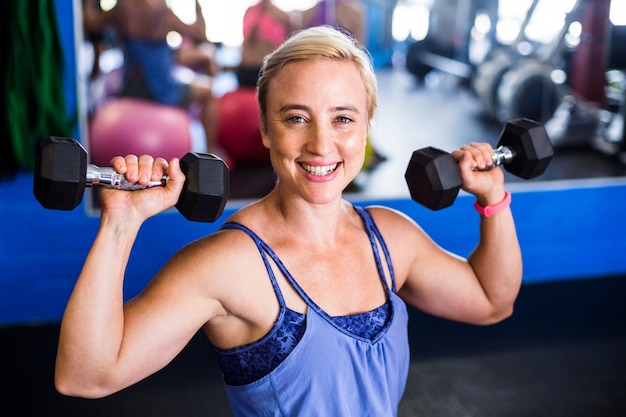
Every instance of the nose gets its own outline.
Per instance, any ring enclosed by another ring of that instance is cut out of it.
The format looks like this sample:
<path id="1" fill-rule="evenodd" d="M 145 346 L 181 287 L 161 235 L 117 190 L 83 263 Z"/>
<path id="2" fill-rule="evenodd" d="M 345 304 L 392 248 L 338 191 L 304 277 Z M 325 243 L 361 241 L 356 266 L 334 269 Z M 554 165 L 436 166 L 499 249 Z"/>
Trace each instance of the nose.
<path id="1" fill-rule="evenodd" d="M 329 153 L 333 145 L 334 139 L 333 128 L 317 123 L 313 125 L 308 137 L 306 149 L 313 154 L 322 155 Z"/>

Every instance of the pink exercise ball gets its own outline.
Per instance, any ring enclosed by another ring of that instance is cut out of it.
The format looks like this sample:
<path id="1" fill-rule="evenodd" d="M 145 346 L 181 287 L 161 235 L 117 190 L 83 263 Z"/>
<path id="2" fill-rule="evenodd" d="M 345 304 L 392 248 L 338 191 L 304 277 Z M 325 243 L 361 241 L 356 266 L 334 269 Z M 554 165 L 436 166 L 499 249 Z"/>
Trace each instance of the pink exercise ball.
<path id="1" fill-rule="evenodd" d="M 225 94 L 219 98 L 218 107 L 218 143 L 232 159 L 238 162 L 256 162 L 269 161 L 269 152 L 262 144 L 259 122 L 259 113 L 255 90 L 250 88 L 241 88 Z"/>
<path id="2" fill-rule="evenodd" d="M 139 155 L 147 154 L 155 157 L 162 157 L 169 161 L 173 157 L 181 157 L 191 150 L 192 144 L 190 127 L 191 118 L 187 111 L 182 109 L 141 100 L 124 98 L 118 98 L 105 103 L 97 110 L 89 125 L 89 153 L 91 163 L 102 166 L 108 166 L 112 157 L 133 154 Z"/>

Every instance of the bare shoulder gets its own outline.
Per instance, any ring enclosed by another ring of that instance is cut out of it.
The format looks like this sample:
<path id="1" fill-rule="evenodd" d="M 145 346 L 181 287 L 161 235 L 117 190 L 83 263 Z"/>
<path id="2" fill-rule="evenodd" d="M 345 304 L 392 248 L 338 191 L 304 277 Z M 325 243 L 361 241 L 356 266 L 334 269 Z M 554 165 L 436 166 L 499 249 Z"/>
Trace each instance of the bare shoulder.
<path id="1" fill-rule="evenodd" d="M 405 214 L 395 209 L 383 206 L 368 206 L 367 209 L 371 214 L 375 222 L 382 232 L 383 229 L 393 231 L 399 229 L 397 228 L 404 229 L 408 228 L 421 231 L 421 229 L 415 221 Z"/>
<path id="2" fill-rule="evenodd" d="M 219 230 L 211 234 L 201 238 L 188 244 L 184 247 L 172 258 L 171 262 L 179 264 L 193 272 L 193 270 L 204 271 L 203 275 L 213 275 L 236 272 L 235 270 L 238 266 L 247 265 L 246 258 L 259 255 L 253 240 L 240 230 L 228 229 L 230 230 Z"/>
<path id="3" fill-rule="evenodd" d="M 271 286 L 266 278 L 267 274 L 262 258 L 254 241 L 244 232 L 234 229 L 217 231 L 188 244 L 177 252 L 168 262 L 162 271 L 164 280 L 179 280 L 185 287 L 192 288 L 200 294 L 217 301 L 227 310 L 231 312 L 238 309 L 236 305 L 241 301 L 245 304 L 247 296 L 254 298 L 255 289 L 260 292 L 262 287 Z"/>
<path id="4" fill-rule="evenodd" d="M 410 271 L 411 266 L 422 259 L 435 255 L 439 250 L 437 246 L 415 221 L 405 214 L 397 210 L 386 207 L 378 206 L 371 206 L 367 208 L 371 214 L 377 227 L 379 229 L 384 241 L 390 252 L 396 274 L 396 279 L 399 286 L 403 284 Z"/>
<path id="5" fill-rule="evenodd" d="M 214 233 L 189 244 L 176 255 L 179 259 L 176 263 L 187 265 L 193 279 L 198 279 L 197 288 L 219 303 L 223 312 L 210 320 L 204 328 L 206 334 L 214 345 L 225 349 L 249 343 L 267 333 L 275 321 L 279 307 L 277 297 L 259 248 L 253 239 L 243 231 L 238 229 L 222 229 Z M 237 214 L 229 220 L 248 226 L 252 230 L 256 231 L 258 225 L 253 223 L 248 210 L 244 210 L 245 214 Z"/>
<path id="6" fill-rule="evenodd" d="M 172 261 L 175 265 L 186 269 L 189 275 L 198 277 L 212 287 L 210 291 L 223 300 L 227 300 L 234 294 L 241 293 L 241 288 L 255 285 L 250 278 L 266 275 L 266 269 L 256 243 L 248 234 L 241 230 L 220 228 L 219 230 L 188 244 L 176 254 Z M 245 207 L 225 221 L 239 223 L 255 230 L 254 219 L 259 216 L 259 210 L 254 207 Z"/>
<path id="7" fill-rule="evenodd" d="M 394 248 L 398 252 L 406 253 L 408 248 L 414 248 L 430 243 L 430 239 L 418 224 L 411 218 L 405 214 L 397 210 L 388 207 L 380 206 L 370 206 L 366 208 L 371 214 L 374 221 L 381 233 L 387 245 L 393 252 Z"/>

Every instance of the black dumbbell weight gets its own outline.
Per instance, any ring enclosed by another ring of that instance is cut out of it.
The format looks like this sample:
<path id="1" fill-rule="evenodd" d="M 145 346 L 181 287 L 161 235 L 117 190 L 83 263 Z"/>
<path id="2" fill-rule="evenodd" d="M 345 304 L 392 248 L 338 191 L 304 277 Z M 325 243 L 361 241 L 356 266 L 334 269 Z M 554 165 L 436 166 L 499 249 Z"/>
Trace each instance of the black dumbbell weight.
<path id="1" fill-rule="evenodd" d="M 88 163 L 87 151 L 75 139 L 51 136 L 38 143 L 36 155 L 33 192 L 37 200 L 44 208 L 62 210 L 73 210 L 81 201 L 86 187 L 99 186 L 130 191 L 165 185 L 168 179 L 166 175 L 162 181 L 153 182 L 145 186 L 127 181 L 125 177 L 119 174 L 111 167 L 99 167 Z M 229 170 L 223 160 L 211 154 L 190 152 L 181 158 L 181 169 L 187 177 L 176 207 L 185 218 L 192 221 L 213 222 L 221 215 L 229 196 Z"/>
<path id="2" fill-rule="evenodd" d="M 432 210 L 438 210 L 452 205 L 457 196 L 462 184 L 461 175 L 456 161 L 451 154 L 433 147 L 427 147 L 414 152 L 405 173 L 405 177 L 412 199 L 422 205 Z M 501 132 L 497 146 L 494 150 L 492 167 L 501 165 L 512 174 L 525 179 L 533 178 L 543 174 L 550 162 L 553 155 L 553 149 L 545 128 L 541 124 L 529 119 L 521 118 L 507 122 Z"/>

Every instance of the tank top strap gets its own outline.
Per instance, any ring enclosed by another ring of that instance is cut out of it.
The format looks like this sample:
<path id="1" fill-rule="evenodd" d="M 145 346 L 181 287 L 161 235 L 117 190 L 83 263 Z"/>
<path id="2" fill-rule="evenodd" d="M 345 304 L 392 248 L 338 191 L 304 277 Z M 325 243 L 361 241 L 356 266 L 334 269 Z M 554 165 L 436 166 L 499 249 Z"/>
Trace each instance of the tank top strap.
<path id="1" fill-rule="evenodd" d="M 228 222 L 223 225 L 221 229 L 238 229 L 243 231 L 249 235 L 254 241 L 259 249 L 271 280 L 282 307 L 286 307 L 285 303 L 279 288 L 274 274 L 266 255 L 268 255 L 273 260 L 292 287 L 307 304 L 309 308 L 318 313 L 324 315 L 326 314 L 308 295 L 300 286 L 274 251 L 257 235 L 253 231 L 238 223 Z"/>
<path id="2" fill-rule="evenodd" d="M 280 306 L 281 310 L 286 309 L 286 304 L 276 278 L 273 270 L 266 255 L 268 255 L 276 261 L 277 257 L 268 245 L 255 233 L 244 225 L 233 222 L 227 222 L 221 226 L 220 230 L 233 229 L 239 230 L 244 232 L 253 240 L 259 251 L 269 276 Z M 282 272 L 284 267 L 281 262 L 277 262 L 277 263 Z"/>
<path id="3" fill-rule="evenodd" d="M 382 263 L 379 248 L 379 244 L 382 251 L 389 271 L 391 283 L 392 284 L 391 291 L 396 294 L 396 287 L 395 276 L 390 254 L 385 242 L 369 211 L 362 207 L 358 206 L 354 206 L 354 208 L 363 220 L 374 254 L 379 273 L 387 289 L 389 290 L 384 269 Z"/>
<path id="4" fill-rule="evenodd" d="M 251 237 L 259 249 L 273 286 L 279 300 L 281 307 L 286 307 L 285 302 L 270 264 L 267 255 L 274 261 L 287 280 L 309 307 L 321 315 L 327 315 L 320 306 L 316 304 L 300 286 L 274 251 L 255 233 L 245 226 L 234 222 L 227 222 L 220 229 L 237 229 L 243 231 Z M 389 252 L 387 247 L 378 228 L 375 224 L 371 215 L 366 209 L 358 206 L 353 206 L 362 219 L 371 244 L 380 278 L 383 282 L 387 291 L 396 292 L 396 287 L 393 266 Z M 379 245 L 383 252 L 390 275 L 392 285 L 391 289 L 389 288 L 383 266 L 379 249 Z"/>

